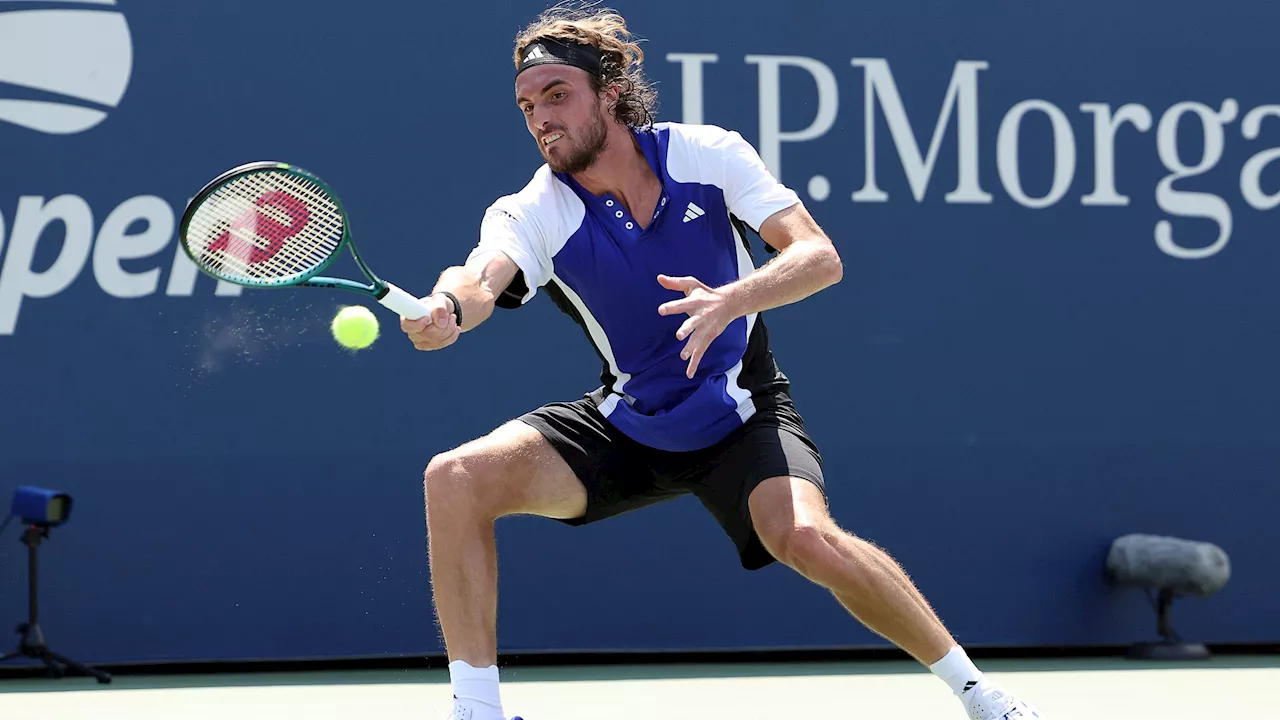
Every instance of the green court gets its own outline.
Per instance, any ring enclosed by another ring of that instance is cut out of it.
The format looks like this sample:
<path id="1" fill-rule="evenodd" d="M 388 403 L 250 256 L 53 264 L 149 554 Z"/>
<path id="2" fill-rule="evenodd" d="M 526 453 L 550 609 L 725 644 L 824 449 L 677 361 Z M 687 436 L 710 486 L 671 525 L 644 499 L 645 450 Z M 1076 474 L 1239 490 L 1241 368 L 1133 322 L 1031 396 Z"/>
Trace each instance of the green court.
<path id="1" fill-rule="evenodd" d="M 503 701 L 507 711 L 529 720 L 707 720 L 780 720 L 793 717 L 892 720 L 963 719 L 964 713 L 940 682 L 911 662 L 771 663 L 719 665 L 652 665 L 506 668 L 503 672 Z M 110 686 L 75 677 L 61 680 L 29 679 L 0 681 L 0 718 L 43 720 L 249 720 L 378 718 L 382 720 L 445 720 L 450 708 L 448 673 L 442 669 L 117 677 Z M 1256 719 L 1280 717 L 1280 655 L 1223 657 L 1204 662 L 1169 664 L 1138 663 L 1119 659 L 983 661 L 981 666 L 1013 692 L 1034 702 L 1052 720 L 1153 720 Z"/>

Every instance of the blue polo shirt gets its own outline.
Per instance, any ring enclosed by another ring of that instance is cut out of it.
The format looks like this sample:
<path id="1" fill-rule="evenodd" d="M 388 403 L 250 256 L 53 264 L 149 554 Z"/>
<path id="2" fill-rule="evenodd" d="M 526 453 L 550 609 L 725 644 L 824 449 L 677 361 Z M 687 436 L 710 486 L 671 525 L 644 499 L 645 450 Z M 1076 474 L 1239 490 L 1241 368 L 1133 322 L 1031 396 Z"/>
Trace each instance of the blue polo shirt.
<path id="1" fill-rule="evenodd" d="M 768 171 L 756 150 L 737 133 L 712 126 L 660 123 L 633 134 L 663 188 L 656 210 L 644 228 L 613 195 L 592 196 L 569 175 L 556 173 L 544 164 L 521 191 L 495 200 L 481 222 L 480 239 L 469 260 L 494 252 L 505 253 L 521 271 L 498 305 L 517 308 L 544 288 L 559 308 L 580 324 L 603 362 L 602 386 L 590 395 L 609 422 L 626 435 L 650 448 L 686 452 L 715 444 L 786 391 L 787 382 L 774 363 L 763 324 L 755 313 L 735 320 L 710 345 L 692 379 L 685 377 L 688 363 L 679 357 L 685 343 L 674 335 L 688 315 L 660 316 L 657 307 L 684 294 L 658 285 L 657 275 L 692 276 L 715 288 L 752 273 L 754 265 L 744 226 L 757 230 L 770 215 L 801 202 L 795 192 L 779 183 Z"/>

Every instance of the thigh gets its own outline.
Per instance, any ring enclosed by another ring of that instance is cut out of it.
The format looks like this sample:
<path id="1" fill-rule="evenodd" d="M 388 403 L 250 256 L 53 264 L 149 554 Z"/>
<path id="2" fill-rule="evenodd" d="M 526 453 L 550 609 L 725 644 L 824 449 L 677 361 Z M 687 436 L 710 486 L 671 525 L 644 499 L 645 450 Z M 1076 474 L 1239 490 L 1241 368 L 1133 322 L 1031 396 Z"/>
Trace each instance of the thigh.
<path id="1" fill-rule="evenodd" d="M 572 518 L 559 518 L 568 524 L 582 525 L 636 510 L 679 496 L 687 491 L 661 481 L 654 470 L 654 459 L 660 452 L 643 446 L 615 429 L 600 412 L 589 397 L 577 401 L 551 403 L 521 417 L 519 421 L 538 431 L 564 461 L 585 489 L 586 505 L 584 512 Z"/>
<path id="2" fill-rule="evenodd" d="M 778 476 L 764 480 L 751 491 L 748 500 L 751 523 L 756 535 L 762 539 L 766 547 L 778 548 L 799 528 L 829 529 L 833 523 L 824 494 L 814 483 L 791 476 Z"/>
<path id="3" fill-rule="evenodd" d="M 535 429 L 519 421 L 511 421 L 483 436 L 433 459 L 427 471 L 427 500 L 449 503 L 469 502 L 477 505 L 493 517 L 520 514 L 537 515 L 554 518 L 568 518 L 580 516 L 586 508 L 586 491 L 569 466 L 548 440 Z"/>
<path id="4" fill-rule="evenodd" d="M 743 567 L 750 570 L 762 568 L 775 561 L 760 539 L 752 514 L 752 494 L 761 484 L 773 478 L 798 478 L 813 486 L 825 512 L 825 484 L 820 453 L 805 429 L 801 418 L 788 402 L 755 415 L 716 457 L 693 491 L 735 544 Z"/>

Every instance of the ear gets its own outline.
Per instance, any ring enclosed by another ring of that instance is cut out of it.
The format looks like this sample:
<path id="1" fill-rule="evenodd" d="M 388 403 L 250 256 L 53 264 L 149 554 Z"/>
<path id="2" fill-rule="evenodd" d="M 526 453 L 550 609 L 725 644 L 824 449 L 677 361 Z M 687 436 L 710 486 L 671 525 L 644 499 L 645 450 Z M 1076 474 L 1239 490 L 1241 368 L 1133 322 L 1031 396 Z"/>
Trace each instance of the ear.
<path id="1" fill-rule="evenodd" d="M 615 110 L 622 91 L 621 87 L 617 83 L 609 85 L 603 89 L 599 96 L 604 106 L 605 113 L 617 121 Z"/>

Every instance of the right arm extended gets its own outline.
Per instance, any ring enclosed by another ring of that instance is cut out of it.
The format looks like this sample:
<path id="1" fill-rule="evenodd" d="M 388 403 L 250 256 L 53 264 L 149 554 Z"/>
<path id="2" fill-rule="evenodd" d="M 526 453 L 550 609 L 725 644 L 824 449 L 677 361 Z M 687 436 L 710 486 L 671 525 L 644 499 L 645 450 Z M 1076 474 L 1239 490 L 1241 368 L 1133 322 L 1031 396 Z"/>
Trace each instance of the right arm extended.
<path id="1" fill-rule="evenodd" d="M 485 321 L 492 313 L 497 298 L 516 276 L 519 267 L 503 252 L 490 252 L 475 257 L 462 266 L 451 267 L 442 272 L 431 294 L 422 299 L 431 310 L 429 317 L 416 320 L 401 319 L 401 328 L 418 350 L 428 351 L 444 348 L 456 341 L 460 333 L 473 329 Z M 456 325 L 452 300 L 439 292 L 446 291 L 456 296 L 462 307 L 463 328 Z"/>

